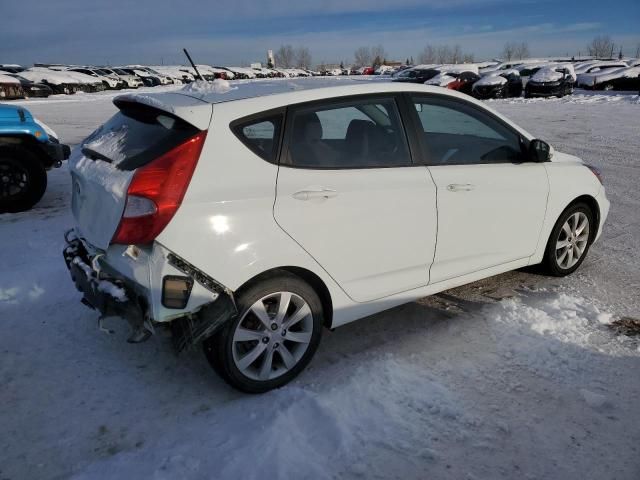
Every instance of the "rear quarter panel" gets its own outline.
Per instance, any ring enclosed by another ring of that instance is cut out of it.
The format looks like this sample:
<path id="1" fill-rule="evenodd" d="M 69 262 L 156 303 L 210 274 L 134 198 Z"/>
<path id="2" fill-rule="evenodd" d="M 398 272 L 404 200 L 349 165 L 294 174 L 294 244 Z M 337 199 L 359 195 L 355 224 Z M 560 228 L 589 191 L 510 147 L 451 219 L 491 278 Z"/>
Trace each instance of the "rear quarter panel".
<path id="1" fill-rule="evenodd" d="M 233 291 L 257 275 L 271 269 L 286 266 L 300 267 L 312 271 L 322 279 L 330 291 L 334 305 L 352 303 L 327 273 L 294 241 L 276 224 L 273 215 L 278 167 L 263 160 L 242 144 L 228 126 L 231 121 L 259 111 L 254 102 L 232 102 L 214 104 L 213 118 L 201 156 L 182 204 L 175 216 L 158 238 L 163 245 Z"/>

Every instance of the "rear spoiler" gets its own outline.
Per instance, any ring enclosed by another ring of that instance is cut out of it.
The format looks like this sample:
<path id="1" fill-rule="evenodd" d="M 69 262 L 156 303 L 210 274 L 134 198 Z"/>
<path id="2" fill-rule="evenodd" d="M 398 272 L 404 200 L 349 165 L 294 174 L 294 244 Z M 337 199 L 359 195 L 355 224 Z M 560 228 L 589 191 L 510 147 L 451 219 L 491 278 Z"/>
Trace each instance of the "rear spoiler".
<path id="1" fill-rule="evenodd" d="M 192 125 L 200 130 L 204 130 L 208 129 L 211 121 L 212 113 L 212 104 L 193 97 L 178 93 L 152 93 L 150 94 L 127 94 L 116 97 L 113 102 L 119 109 L 121 105 L 128 103 L 137 103 L 164 111 L 181 119 Z"/>

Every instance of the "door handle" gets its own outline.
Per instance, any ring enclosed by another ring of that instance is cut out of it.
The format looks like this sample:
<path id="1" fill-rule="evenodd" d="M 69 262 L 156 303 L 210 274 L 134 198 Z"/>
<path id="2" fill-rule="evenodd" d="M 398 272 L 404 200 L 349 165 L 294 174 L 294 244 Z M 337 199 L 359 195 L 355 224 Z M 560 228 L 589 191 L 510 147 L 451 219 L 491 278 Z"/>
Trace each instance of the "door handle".
<path id="1" fill-rule="evenodd" d="M 447 190 L 452 192 L 469 191 L 474 190 L 475 186 L 471 184 L 450 184 L 447 186 Z"/>
<path id="2" fill-rule="evenodd" d="M 320 188 L 322 189 L 303 190 L 293 193 L 292 196 L 294 199 L 306 201 L 316 199 L 327 199 L 336 197 L 338 194 L 338 192 L 334 190 L 325 188 Z"/>

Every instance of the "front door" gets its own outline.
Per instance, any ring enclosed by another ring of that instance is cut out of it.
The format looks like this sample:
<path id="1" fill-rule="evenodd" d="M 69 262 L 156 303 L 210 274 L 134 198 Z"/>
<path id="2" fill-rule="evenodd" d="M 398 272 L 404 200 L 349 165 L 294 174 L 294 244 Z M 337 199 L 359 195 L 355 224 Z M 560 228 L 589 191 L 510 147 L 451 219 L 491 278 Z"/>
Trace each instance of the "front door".
<path id="1" fill-rule="evenodd" d="M 542 163 L 528 162 L 523 152 L 524 141 L 519 133 L 489 113 L 469 103 L 441 97 L 420 97 L 412 99 L 422 128 L 422 139 L 429 170 L 437 188 L 438 233 L 435 257 L 431 270 L 431 284 L 529 257 L 536 249 L 545 214 L 549 186 L 545 167 Z"/>

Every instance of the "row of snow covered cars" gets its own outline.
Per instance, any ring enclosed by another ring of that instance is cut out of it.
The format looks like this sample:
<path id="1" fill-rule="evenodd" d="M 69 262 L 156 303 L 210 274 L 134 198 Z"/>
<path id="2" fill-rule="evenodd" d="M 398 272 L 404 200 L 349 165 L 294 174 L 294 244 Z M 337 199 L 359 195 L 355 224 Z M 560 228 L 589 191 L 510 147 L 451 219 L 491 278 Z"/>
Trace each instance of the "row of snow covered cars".
<path id="1" fill-rule="evenodd" d="M 150 87 L 164 85 L 191 83 L 197 76 L 192 67 L 176 66 L 149 66 L 133 65 L 117 67 L 39 64 L 27 69 L 15 64 L 0 64 L 0 100 L 4 100 L 35 97 L 47 97 L 53 94 L 73 94 L 77 92 L 89 93 L 107 90 L 132 89 L 144 86 Z M 318 73 L 301 69 L 280 69 L 237 67 L 214 67 L 206 65 L 197 65 L 198 73 L 206 80 L 211 81 L 218 78 L 227 79 L 240 79 L 311 76 Z"/>
<path id="2" fill-rule="evenodd" d="M 532 61 L 518 63 L 507 62 L 482 68 L 473 64 L 437 65 L 421 65 L 405 69 L 394 74 L 392 81 L 419 83 L 443 87 L 462 92 L 480 99 L 519 97 L 524 93 L 525 98 L 538 97 L 560 97 L 572 94 L 575 87 L 596 90 L 623 90 L 636 92 L 640 90 L 640 59 L 623 61 L 552 62 Z"/>

